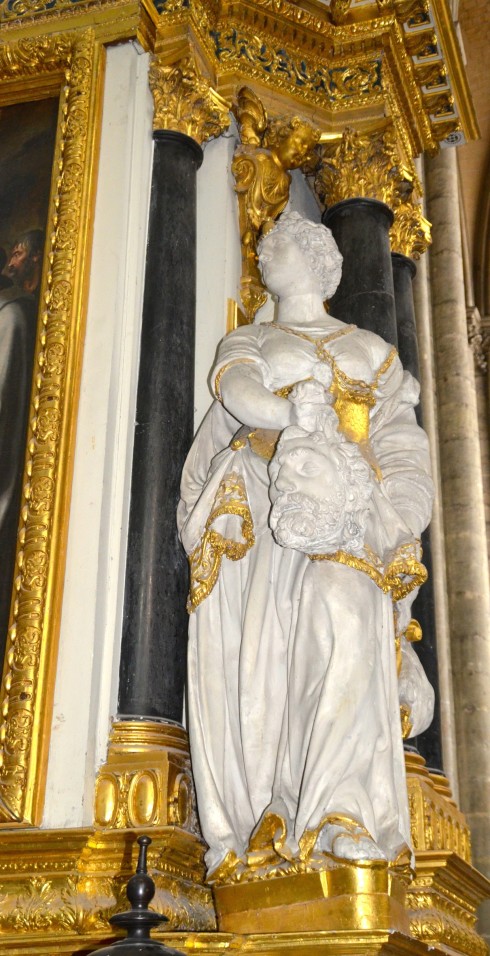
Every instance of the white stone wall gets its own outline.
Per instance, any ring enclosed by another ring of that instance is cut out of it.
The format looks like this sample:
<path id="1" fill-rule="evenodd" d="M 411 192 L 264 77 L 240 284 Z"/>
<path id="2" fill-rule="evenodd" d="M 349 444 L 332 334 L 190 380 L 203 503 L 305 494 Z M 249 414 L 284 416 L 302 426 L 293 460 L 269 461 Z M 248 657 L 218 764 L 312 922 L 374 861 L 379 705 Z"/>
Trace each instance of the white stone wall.
<path id="1" fill-rule="evenodd" d="M 148 58 L 136 44 L 128 43 L 107 50 L 102 133 L 95 216 L 92 261 L 77 436 L 59 652 L 43 826 L 49 828 L 88 825 L 92 822 L 92 797 L 96 768 L 105 757 L 110 717 L 116 710 L 126 536 L 133 434 L 152 153 L 152 104 L 147 82 Z"/>

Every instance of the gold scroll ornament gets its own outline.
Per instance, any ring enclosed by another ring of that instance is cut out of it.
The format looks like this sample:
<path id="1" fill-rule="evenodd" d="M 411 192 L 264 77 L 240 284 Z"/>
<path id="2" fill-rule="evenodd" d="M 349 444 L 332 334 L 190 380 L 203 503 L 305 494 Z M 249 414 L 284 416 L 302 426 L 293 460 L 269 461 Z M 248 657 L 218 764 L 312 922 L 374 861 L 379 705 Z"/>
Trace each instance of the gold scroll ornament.
<path id="1" fill-rule="evenodd" d="M 257 243 L 262 229 L 267 220 L 276 220 L 288 202 L 291 177 L 288 170 L 299 168 L 307 162 L 320 137 L 319 131 L 298 117 L 269 119 L 261 101 L 251 89 L 244 87 L 239 90 L 234 111 L 239 127 L 241 143 L 236 148 L 232 164 L 232 169 L 238 201 L 242 260 L 241 297 L 248 321 L 253 321 L 256 311 L 266 302 L 266 294 L 261 278 L 257 261 Z"/>

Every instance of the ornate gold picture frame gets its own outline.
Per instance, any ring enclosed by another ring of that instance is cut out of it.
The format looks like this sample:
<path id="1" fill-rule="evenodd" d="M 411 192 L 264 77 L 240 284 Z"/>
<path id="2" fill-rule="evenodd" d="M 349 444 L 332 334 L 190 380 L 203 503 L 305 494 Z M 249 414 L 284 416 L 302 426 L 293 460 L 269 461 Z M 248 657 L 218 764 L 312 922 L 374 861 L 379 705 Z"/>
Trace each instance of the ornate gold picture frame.
<path id="1" fill-rule="evenodd" d="M 0 28 L 0 107 L 56 96 L 59 104 L 33 375 L 11 610 L 1 689 L 0 768 L 0 825 L 35 826 L 41 823 L 50 733 L 66 548 L 89 267 L 105 51 L 93 28 L 48 32 L 46 22 L 20 26 L 11 23 Z"/>

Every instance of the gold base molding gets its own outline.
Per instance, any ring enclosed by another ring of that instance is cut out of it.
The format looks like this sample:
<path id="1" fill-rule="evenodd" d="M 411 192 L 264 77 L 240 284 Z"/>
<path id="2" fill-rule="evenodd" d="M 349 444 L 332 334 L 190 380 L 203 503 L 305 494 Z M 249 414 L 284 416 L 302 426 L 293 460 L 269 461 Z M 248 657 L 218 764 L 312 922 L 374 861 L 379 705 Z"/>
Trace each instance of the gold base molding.
<path id="1" fill-rule="evenodd" d="M 364 930 L 389 930 L 409 933 L 409 924 L 405 904 L 406 880 L 389 868 L 385 861 L 370 861 L 366 863 L 333 862 L 330 868 L 312 872 L 281 876 L 249 882 L 215 886 L 214 891 L 219 930 L 244 934 L 322 930 L 358 932 Z"/>
<path id="2" fill-rule="evenodd" d="M 483 900 L 490 896 L 490 881 L 471 866 L 471 847 L 469 830 L 464 815 L 453 801 L 447 779 L 442 775 L 429 773 L 421 756 L 417 754 L 406 754 L 406 763 L 411 821 L 411 833 L 416 859 L 416 874 L 407 892 L 407 903 L 410 913 L 410 933 L 414 937 L 445 952 L 456 952 L 472 956 L 486 956 L 489 948 L 476 931 L 477 908 Z"/>
<path id="3" fill-rule="evenodd" d="M 200 931 L 215 929 L 216 923 L 211 890 L 205 886 L 204 852 L 206 848 L 199 831 L 186 731 L 179 725 L 157 720 L 115 720 L 110 736 L 107 759 L 99 771 L 95 788 L 94 827 L 76 830 L 4 832 L 0 844 L 0 951 L 11 952 L 2 946 L 11 935 L 29 940 L 27 952 L 45 952 L 41 947 L 57 933 L 71 937 L 73 950 L 55 949 L 60 952 L 83 952 L 75 943 L 80 938 L 97 941 L 111 934 L 108 919 L 115 913 L 126 909 L 125 885 L 135 869 L 137 858 L 136 838 L 142 832 L 151 832 L 152 842 L 148 856 L 148 867 L 156 885 L 154 908 L 168 917 L 170 928 Z"/>
<path id="4" fill-rule="evenodd" d="M 169 722 L 145 719 L 114 720 L 109 740 L 107 760 L 98 773 L 95 790 L 94 821 L 96 826 L 114 828 L 167 826 L 172 825 L 178 826 L 200 838 L 197 816 L 195 795 L 191 770 L 187 732 L 179 725 Z"/>
<path id="5" fill-rule="evenodd" d="M 357 932 L 294 932 L 282 934 L 272 934 L 236 935 L 220 933 L 165 933 L 153 931 L 151 936 L 189 956 L 218 956 L 242 954 L 249 956 L 309 956 L 430 956 L 439 956 L 440 950 L 426 945 L 403 934 L 365 930 Z M 22 938 L 16 937 L 7 942 L 3 951 L 10 956 L 51 956 L 55 953 L 67 956 L 86 956 L 96 948 L 109 943 L 109 937 L 103 935 L 87 937 L 78 940 L 78 945 L 69 934 L 53 933 L 43 941 L 32 936 Z"/>
<path id="6" fill-rule="evenodd" d="M 127 880 L 135 871 L 138 853 L 136 838 L 143 831 L 122 829 L 101 831 L 87 828 L 74 830 L 28 831 L 3 832 L 0 847 L 0 949 L 1 953 L 26 952 L 76 952 L 91 951 L 101 941 L 113 934 L 108 922 L 111 916 L 128 908 L 125 892 Z M 149 871 L 157 886 L 153 907 L 168 917 L 170 928 L 203 931 L 216 928 L 211 892 L 203 884 L 204 870 L 203 863 L 204 845 L 199 838 L 178 827 L 151 827 L 152 844 L 148 854 Z M 67 949 L 55 947 L 53 939 L 57 936 L 71 942 Z"/>

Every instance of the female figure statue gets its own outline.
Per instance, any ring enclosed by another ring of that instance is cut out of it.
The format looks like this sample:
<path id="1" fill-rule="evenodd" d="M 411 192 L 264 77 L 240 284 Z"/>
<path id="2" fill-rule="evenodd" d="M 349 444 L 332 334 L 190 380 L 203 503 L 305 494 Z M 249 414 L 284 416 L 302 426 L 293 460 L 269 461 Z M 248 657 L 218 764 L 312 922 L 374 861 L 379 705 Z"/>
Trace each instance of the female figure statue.
<path id="1" fill-rule="evenodd" d="M 181 538 L 190 560 L 189 714 L 192 761 L 210 879 L 242 879 L 254 871 L 287 872 L 290 867 L 325 865 L 326 857 L 396 860 L 409 846 L 409 823 L 400 722 L 395 641 L 408 624 L 412 599 L 426 575 L 420 561 L 419 537 L 430 517 L 432 497 L 427 439 L 414 418 L 419 386 L 402 368 L 395 350 L 373 333 L 340 322 L 323 309 L 340 281 L 341 257 L 329 230 L 292 213 L 283 216 L 259 245 L 259 260 L 265 285 L 280 300 L 276 322 L 241 327 L 222 341 L 212 376 L 216 399 L 193 443 L 183 474 L 179 521 Z M 410 714 L 415 734 L 430 722 L 431 690 L 419 668 L 414 669 L 419 689 Z"/>

